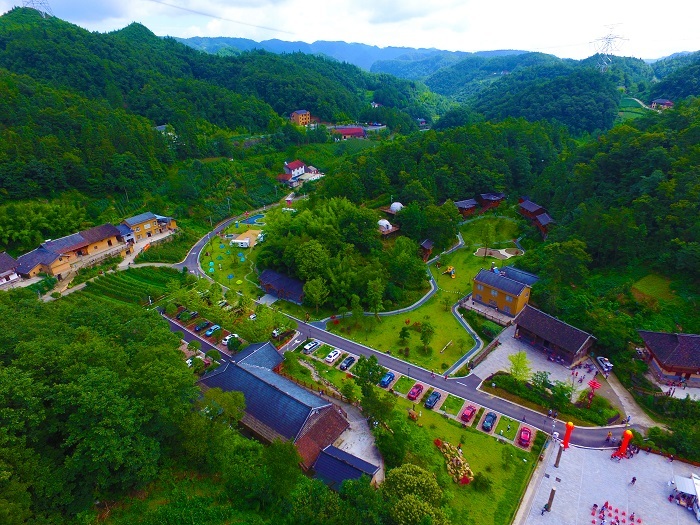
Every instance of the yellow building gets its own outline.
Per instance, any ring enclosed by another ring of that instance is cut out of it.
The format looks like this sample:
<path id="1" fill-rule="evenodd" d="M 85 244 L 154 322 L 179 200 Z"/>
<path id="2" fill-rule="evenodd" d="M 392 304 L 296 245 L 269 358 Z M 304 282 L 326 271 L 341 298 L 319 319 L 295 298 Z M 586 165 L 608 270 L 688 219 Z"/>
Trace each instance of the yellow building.
<path id="1" fill-rule="evenodd" d="M 310 112 L 306 110 L 298 110 L 293 112 L 290 116 L 290 120 L 295 124 L 301 126 L 305 126 L 310 124 Z"/>
<path id="2" fill-rule="evenodd" d="M 137 242 L 140 240 L 149 238 L 156 234 L 164 232 L 168 230 L 174 230 L 178 228 L 174 219 L 169 217 L 160 216 L 150 212 L 146 212 L 139 215 L 125 219 L 122 223 L 130 228 L 133 233 L 133 239 Z"/>
<path id="3" fill-rule="evenodd" d="M 518 274 L 526 272 L 516 271 L 504 271 L 494 268 L 490 270 L 481 269 L 473 281 L 472 299 L 477 302 L 495 308 L 500 312 L 509 316 L 514 317 L 528 304 L 531 288 L 523 279 L 519 279 Z M 536 276 L 526 274 L 532 277 L 537 280 Z"/>
<path id="4" fill-rule="evenodd" d="M 126 252 L 127 246 L 118 239 L 120 232 L 116 227 L 110 224 L 105 224 L 57 239 L 44 242 L 36 249 L 19 257 L 17 261 L 17 273 L 25 277 L 33 277 L 42 273 L 62 279 L 66 274 L 83 266 L 88 266 L 101 256 L 122 255 Z"/>

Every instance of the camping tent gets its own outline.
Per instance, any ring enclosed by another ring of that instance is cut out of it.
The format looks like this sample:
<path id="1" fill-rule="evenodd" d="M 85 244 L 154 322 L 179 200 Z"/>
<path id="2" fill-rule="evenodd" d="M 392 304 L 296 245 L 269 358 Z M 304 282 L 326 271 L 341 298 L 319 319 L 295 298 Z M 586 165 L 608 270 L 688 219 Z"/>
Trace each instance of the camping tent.
<path id="1" fill-rule="evenodd" d="M 404 207 L 402 203 L 398 202 L 395 202 L 390 205 L 390 211 L 393 213 L 397 213 Z"/>
<path id="2" fill-rule="evenodd" d="M 382 219 L 378 221 L 378 223 L 380 230 L 385 231 L 391 230 L 392 226 L 389 222 L 389 221 L 385 219 Z"/>

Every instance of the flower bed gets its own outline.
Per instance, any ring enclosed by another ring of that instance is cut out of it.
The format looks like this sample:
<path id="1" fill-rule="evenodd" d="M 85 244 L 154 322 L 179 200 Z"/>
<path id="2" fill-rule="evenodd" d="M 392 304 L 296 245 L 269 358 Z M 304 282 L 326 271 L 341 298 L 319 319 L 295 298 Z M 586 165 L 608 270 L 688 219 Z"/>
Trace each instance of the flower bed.
<path id="1" fill-rule="evenodd" d="M 455 483 L 464 484 L 469 484 L 474 478 L 473 472 L 466 461 L 462 456 L 462 452 L 461 447 L 456 447 L 447 442 L 437 439 L 433 442 L 439 448 L 446 460 L 446 464 L 448 472 Z"/>

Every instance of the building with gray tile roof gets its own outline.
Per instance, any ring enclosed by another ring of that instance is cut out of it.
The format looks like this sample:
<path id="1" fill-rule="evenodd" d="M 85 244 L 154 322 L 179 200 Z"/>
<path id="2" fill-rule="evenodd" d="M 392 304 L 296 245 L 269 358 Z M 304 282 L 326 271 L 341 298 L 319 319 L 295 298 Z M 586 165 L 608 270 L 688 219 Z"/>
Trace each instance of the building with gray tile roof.
<path id="1" fill-rule="evenodd" d="M 474 279 L 475 283 L 481 283 L 490 287 L 504 292 L 511 295 L 516 296 L 520 295 L 527 285 L 514 279 L 491 270 L 487 270 L 481 269 Z"/>
<path id="2" fill-rule="evenodd" d="M 536 275 L 525 271 L 515 267 L 516 266 L 509 265 L 500 269 L 500 273 L 511 279 L 515 280 L 529 286 L 533 285 L 539 281 L 539 277 Z"/>
<path id="3" fill-rule="evenodd" d="M 379 470 L 379 466 L 374 465 L 355 456 L 339 449 L 331 445 L 322 450 L 315 463 L 313 468 L 316 476 L 325 482 L 332 488 L 339 489 L 343 481 L 348 480 L 358 479 L 365 475 L 372 481 L 374 477 Z"/>
<path id="4" fill-rule="evenodd" d="M 662 381 L 681 381 L 691 386 L 700 386 L 700 335 L 677 333 L 669 333 L 637 330 L 644 343 L 646 348 L 650 355 L 650 368 Z"/>
<path id="5" fill-rule="evenodd" d="M 131 227 L 150 220 L 157 220 L 157 216 L 151 212 L 146 212 L 126 219 L 122 222 Z"/>

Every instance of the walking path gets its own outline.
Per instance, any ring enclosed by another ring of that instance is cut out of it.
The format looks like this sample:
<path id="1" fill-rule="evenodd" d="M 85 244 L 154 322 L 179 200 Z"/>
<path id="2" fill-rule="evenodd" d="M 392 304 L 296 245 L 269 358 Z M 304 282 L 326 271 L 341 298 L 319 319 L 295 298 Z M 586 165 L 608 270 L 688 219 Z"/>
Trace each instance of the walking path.
<path id="1" fill-rule="evenodd" d="M 621 404 L 625 414 L 631 416 L 631 421 L 635 423 L 646 430 L 654 426 L 661 426 L 649 417 L 636 402 L 630 392 L 622 385 L 614 374 L 610 374 L 607 379 L 608 384 L 615 393 Z"/>

